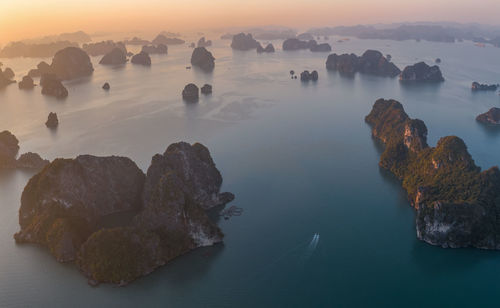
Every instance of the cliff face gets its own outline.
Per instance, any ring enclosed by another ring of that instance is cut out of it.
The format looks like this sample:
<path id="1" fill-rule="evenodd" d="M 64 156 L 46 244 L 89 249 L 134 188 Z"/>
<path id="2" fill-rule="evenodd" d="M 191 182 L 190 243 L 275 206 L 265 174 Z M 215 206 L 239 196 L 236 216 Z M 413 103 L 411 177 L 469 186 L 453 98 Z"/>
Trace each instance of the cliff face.
<path id="1" fill-rule="evenodd" d="M 500 249 L 500 223 L 496 213 L 500 211 L 500 172 L 497 167 L 481 172 L 472 159 L 463 140 L 455 136 L 442 137 L 435 147 L 429 147 L 426 140 L 427 130 L 423 121 L 410 119 L 398 101 L 380 99 L 374 105 L 372 111 L 365 119 L 372 127 L 372 135 L 386 145 L 381 157 L 380 166 L 391 171 L 400 181 L 417 213 L 416 222 L 417 237 L 431 244 L 446 247 L 473 247 L 491 249 Z"/>
<path id="2" fill-rule="evenodd" d="M 75 159 L 58 159 L 30 180 L 23 193 L 19 217 L 22 230 L 14 236 L 18 243 L 27 242 L 40 244 L 49 248 L 58 261 L 75 261 L 80 270 L 94 283 L 103 282 L 125 284 L 151 272 L 172 259 L 197 247 L 211 245 L 222 241 L 223 233 L 208 217 L 204 210 L 229 202 L 235 197 L 231 193 L 219 193 L 222 178 L 213 161 L 207 148 L 200 144 L 191 145 L 182 142 L 171 145 L 163 155 L 154 155 L 146 177 L 129 158 L 80 156 Z M 124 219 L 110 227 L 106 222 L 110 216 L 129 214 L 130 219 Z"/>

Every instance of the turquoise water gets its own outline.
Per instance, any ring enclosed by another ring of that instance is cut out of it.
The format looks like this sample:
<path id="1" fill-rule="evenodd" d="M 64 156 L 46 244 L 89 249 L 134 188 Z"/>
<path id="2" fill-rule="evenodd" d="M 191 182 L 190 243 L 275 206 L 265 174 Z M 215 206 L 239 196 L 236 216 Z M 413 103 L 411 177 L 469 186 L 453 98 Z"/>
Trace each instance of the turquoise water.
<path id="1" fill-rule="evenodd" d="M 395 63 L 402 68 L 420 60 L 431 62 L 438 56 L 443 60 L 441 67 L 447 81 L 440 85 L 403 86 L 395 79 L 359 75 L 348 79 L 324 70 L 327 54 L 304 51 L 258 55 L 254 52 L 232 52 L 227 41 L 217 41 L 212 51 L 217 59 L 214 74 L 184 69 L 189 64 L 190 50 L 181 46 L 169 47 L 169 56 L 153 56 L 151 69 L 130 65 L 121 68 L 108 68 L 97 65 L 99 58 L 92 58 L 96 71 L 91 78 L 67 83 L 69 98 L 63 101 L 41 96 L 39 90 L 24 92 L 11 85 L 0 93 L 0 130 L 9 129 L 21 140 L 21 152 L 35 151 L 48 158 L 71 157 L 84 153 L 99 155 L 127 155 L 145 171 L 153 154 L 164 151 L 168 144 L 181 140 L 201 142 L 208 146 L 224 178 L 224 190 L 237 194 L 233 204 L 245 209 L 243 215 L 218 222 L 226 235 L 224 245 L 196 250 L 124 288 L 103 285 L 97 288 L 90 287 L 74 266 L 59 264 L 44 250 L 35 246 L 17 246 L 11 236 L 18 230 L 17 214 L 21 192 L 31 174 L 19 170 L 0 173 L 0 306 L 108 306 L 197 307 L 338 307 L 381 306 L 385 307 L 460 306 L 497 306 L 500 270 L 500 252 L 465 249 L 452 250 L 434 247 L 416 240 L 413 213 L 399 184 L 378 168 L 379 151 L 364 120 L 375 100 L 382 97 L 400 100 L 411 117 L 423 119 L 429 130 L 429 143 L 434 144 L 442 136 L 453 134 L 464 138 L 477 164 L 484 168 L 500 163 L 500 131 L 486 129 L 474 121 L 476 115 L 500 104 L 500 97 L 495 93 L 470 93 L 471 81 L 494 83 L 500 82 L 500 49 L 475 47 L 469 42 L 455 44 L 352 40 L 344 43 L 332 43 L 334 52 L 362 52 L 370 47 L 391 54 Z M 212 97 L 202 97 L 198 105 L 185 105 L 179 97 L 185 84 L 193 81 L 200 86 L 207 82 L 214 85 Z M 317 83 L 303 84 L 289 77 L 290 70 L 318 69 L 320 79 Z M 39 59 L 1 59 L 19 74 L 25 74 Z M 49 111 L 58 112 L 60 128 L 52 134 L 43 124 Z M 106 93 L 100 88 L 108 80 L 112 90 Z M 315 232 L 320 235 L 316 244 L 312 242 Z"/>

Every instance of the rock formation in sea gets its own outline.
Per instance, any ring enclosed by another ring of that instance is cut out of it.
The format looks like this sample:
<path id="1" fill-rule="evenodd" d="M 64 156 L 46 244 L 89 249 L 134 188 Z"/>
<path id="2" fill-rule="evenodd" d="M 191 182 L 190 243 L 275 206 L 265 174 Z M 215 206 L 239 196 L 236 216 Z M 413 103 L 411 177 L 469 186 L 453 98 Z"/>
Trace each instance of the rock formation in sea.
<path id="1" fill-rule="evenodd" d="M 342 74 L 350 75 L 354 75 L 358 71 L 358 67 L 359 57 L 354 54 L 344 54 L 340 55 L 332 54 L 327 57 L 326 66 L 327 70 L 336 71 Z"/>
<path id="2" fill-rule="evenodd" d="M 295 38 L 291 38 L 284 41 L 282 47 L 284 51 L 291 51 L 305 49 L 310 49 L 315 48 L 316 45 L 317 47 L 317 43 L 315 40 L 303 41 L 300 40 Z"/>
<path id="3" fill-rule="evenodd" d="M 439 64 L 443 61 L 439 58 L 436 58 L 435 61 L 436 64 Z"/>
<path id="4" fill-rule="evenodd" d="M 257 48 L 259 44 L 252 36 L 252 34 L 239 33 L 239 34 L 234 35 L 232 38 L 231 48 L 236 50 L 240 50 L 244 51 L 248 50 L 255 49 Z"/>
<path id="5" fill-rule="evenodd" d="M 21 155 L 20 156 L 17 160 L 16 165 L 17 168 L 24 169 L 41 170 L 51 162 L 48 160 L 42 159 L 39 154 L 31 152 L 28 152 Z"/>
<path id="6" fill-rule="evenodd" d="M 182 92 L 182 96 L 184 101 L 189 102 L 197 102 L 199 98 L 199 89 L 195 84 L 191 83 L 185 86 Z"/>
<path id="7" fill-rule="evenodd" d="M 150 54 L 164 54 L 164 55 L 168 54 L 168 49 L 167 45 L 161 44 L 157 45 L 145 45 L 142 47 L 142 51 L 147 53 Z"/>
<path id="8" fill-rule="evenodd" d="M 215 63 L 214 61 L 215 59 L 212 54 L 212 53 L 208 51 L 205 47 L 198 47 L 193 50 L 193 51 L 191 59 L 191 64 L 200 68 L 204 71 L 206 72 L 210 72 L 214 69 Z"/>
<path id="9" fill-rule="evenodd" d="M 58 78 L 62 80 L 66 80 L 88 76 L 92 74 L 94 70 L 90 58 L 87 53 L 83 50 L 79 48 L 75 47 L 68 47 L 59 51 L 55 54 L 50 67 L 52 72 L 56 74 Z"/>
<path id="10" fill-rule="evenodd" d="M 68 92 L 66 88 L 64 86 L 59 78 L 54 74 L 43 74 L 40 80 L 40 85 L 42 89 L 41 93 L 44 95 L 53 96 L 57 98 L 64 98 L 68 96 Z"/>
<path id="11" fill-rule="evenodd" d="M 206 84 L 200 88 L 202 89 L 200 90 L 202 94 L 207 95 L 212 94 L 212 85 L 208 84 Z"/>
<path id="12" fill-rule="evenodd" d="M 500 169 L 494 167 L 482 172 L 472 159 L 463 140 L 455 136 L 442 137 L 437 143 L 436 147 L 428 147 L 427 142 L 427 129 L 423 121 L 409 118 L 400 102 L 381 99 L 376 101 L 371 112 L 364 120 L 371 125 L 373 137 L 384 144 L 385 148 L 381 156 L 379 165 L 393 174 L 401 182 L 416 213 L 416 230 L 418 238 L 430 244 L 451 248 L 466 247 L 473 247 L 485 249 L 500 249 L 500 224 L 496 214 L 499 210 L 500 186 Z"/>
<path id="13" fill-rule="evenodd" d="M 106 65 L 121 65 L 126 63 L 127 59 L 126 52 L 119 48 L 114 48 L 114 49 L 104 55 L 102 59 L 100 60 L 99 64 Z"/>
<path id="14" fill-rule="evenodd" d="M 103 89 L 107 91 L 108 90 L 110 90 L 110 84 L 107 82 L 106 81 L 102 87 Z"/>
<path id="15" fill-rule="evenodd" d="M 44 74 L 51 73 L 53 73 L 50 65 L 44 61 L 41 61 L 37 66 L 37 68 L 35 69 L 31 69 L 27 75 L 33 78 L 40 77 Z"/>
<path id="16" fill-rule="evenodd" d="M 163 44 L 164 45 L 181 45 L 185 43 L 185 41 L 181 39 L 177 38 L 169 38 L 162 34 L 159 34 L 152 42 L 152 44 L 157 45 Z"/>
<path id="17" fill-rule="evenodd" d="M 4 74 L 4 73 L 0 68 L 0 88 L 2 88 L 10 84 L 15 83 L 15 81 L 10 78 L 7 78 Z"/>
<path id="18" fill-rule="evenodd" d="M 485 84 L 481 84 L 477 82 L 473 82 L 471 88 L 472 91 L 496 91 L 500 86 L 499 84 L 490 84 L 492 85 Z"/>
<path id="19" fill-rule="evenodd" d="M 311 47 L 310 50 L 310 51 L 315 52 L 330 52 L 332 50 L 331 46 L 327 43 L 321 43 L 323 44 L 318 44 Z"/>
<path id="20" fill-rule="evenodd" d="M 15 74 L 11 68 L 7 67 L 3 70 L 3 73 L 4 77 L 10 80 L 12 80 L 15 76 Z"/>
<path id="21" fill-rule="evenodd" d="M 125 44 L 121 42 L 113 42 L 115 41 L 107 40 L 109 41 L 105 41 L 94 43 L 83 44 L 82 48 L 88 55 L 93 56 L 97 56 L 104 55 L 110 53 L 113 49 L 117 48 L 121 49 L 126 55 L 127 51 Z"/>
<path id="22" fill-rule="evenodd" d="M 488 112 L 481 114 L 476 117 L 476 120 L 484 124 L 498 126 L 500 125 L 500 108 L 492 107 Z"/>
<path id="23" fill-rule="evenodd" d="M 57 128 L 57 127 L 59 123 L 58 118 L 56 113 L 50 112 L 48 116 L 48 118 L 45 124 L 48 128 Z"/>
<path id="24" fill-rule="evenodd" d="M 131 63 L 136 64 L 147 66 L 150 66 L 151 64 L 151 59 L 148 53 L 141 51 L 141 52 L 135 55 L 131 58 Z"/>
<path id="25" fill-rule="evenodd" d="M 315 70 L 311 72 L 310 73 L 307 69 L 300 74 L 300 77 L 301 81 L 305 82 L 312 81 L 317 81 L 318 79 L 318 72 Z"/>
<path id="26" fill-rule="evenodd" d="M 150 44 L 151 43 L 147 40 L 142 39 L 137 37 L 133 37 L 133 38 L 129 40 L 125 40 L 123 43 L 126 45 L 140 45 L 142 46 Z"/>
<path id="27" fill-rule="evenodd" d="M 270 43 L 264 48 L 262 46 L 259 42 L 258 45 L 256 49 L 257 53 L 271 53 L 275 52 L 275 50 L 274 46 Z"/>
<path id="28" fill-rule="evenodd" d="M 0 169 L 11 169 L 15 168 L 32 169 L 39 170 L 46 166 L 50 162 L 42 159 L 38 154 L 30 152 L 23 154 L 16 160 L 17 155 L 19 150 L 19 141 L 13 134 L 8 131 L 0 132 Z"/>
<path id="29" fill-rule="evenodd" d="M 212 46 L 212 41 L 210 40 L 206 40 L 205 37 L 203 37 L 199 39 L 197 43 L 197 47 L 208 47 Z"/>
<path id="30" fill-rule="evenodd" d="M 386 59 L 381 52 L 374 50 L 367 50 L 360 58 L 354 54 L 344 54 L 340 55 L 334 54 L 329 55 L 326 64 L 326 69 L 337 71 L 343 74 L 351 75 L 357 72 L 365 74 L 369 74 L 386 77 L 396 77 L 401 73 L 400 69 L 394 64 Z"/>
<path id="31" fill-rule="evenodd" d="M 29 76 L 24 76 L 22 80 L 18 84 L 19 89 L 33 89 L 35 86 L 33 79 Z"/>
<path id="32" fill-rule="evenodd" d="M 17 243 L 35 243 L 47 248 L 59 262 L 74 262 L 91 284 L 110 283 L 124 285 L 149 273 L 173 259 L 197 247 L 213 245 L 222 241 L 223 233 L 208 217 L 205 210 L 228 203 L 235 198 L 231 193 L 220 193 L 222 178 L 213 161 L 207 148 L 200 144 L 190 144 L 179 142 L 169 146 L 165 152 L 154 156 L 146 175 L 128 158 L 115 156 L 101 157 L 82 155 L 74 159 L 56 159 L 28 182 L 22 195 L 19 215 L 20 231 L 14 236 Z M 107 227 L 111 220 L 115 221 L 113 227 Z M 123 217 L 118 223 L 113 217 Z"/>
<path id="33" fill-rule="evenodd" d="M 16 157 L 19 150 L 19 141 L 11 132 L 7 131 L 2 131 L 0 134 L 0 169 L 9 168 L 15 168 L 16 164 Z"/>
<path id="34" fill-rule="evenodd" d="M 421 82 L 443 82 L 444 80 L 440 69 L 438 65 L 430 66 L 424 62 L 420 62 L 413 65 L 405 67 L 403 71 L 400 76 L 400 81 Z"/>

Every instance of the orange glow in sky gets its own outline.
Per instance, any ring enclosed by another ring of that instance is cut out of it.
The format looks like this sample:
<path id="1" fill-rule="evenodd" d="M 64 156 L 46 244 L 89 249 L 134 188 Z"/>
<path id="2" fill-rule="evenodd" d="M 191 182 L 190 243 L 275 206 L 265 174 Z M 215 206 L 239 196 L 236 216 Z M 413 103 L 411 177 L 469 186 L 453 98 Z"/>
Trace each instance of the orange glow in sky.
<path id="1" fill-rule="evenodd" d="M 180 1 L 162 0 L 0 0 L 0 43 L 44 35 L 81 30 L 88 32 L 117 32 L 124 33 L 128 31 L 141 32 L 145 31 L 158 32 L 162 30 L 183 31 L 200 30 L 236 26 L 280 25 L 304 29 L 313 26 L 326 26 L 413 21 L 442 21 L 475 22 L 494 24 L 499 24 L 500 1 L 494 0 L 459 1 L 455 0 L 424 0 L 412 1 L 390 0 L 248 0 L 184 0 Z"/>

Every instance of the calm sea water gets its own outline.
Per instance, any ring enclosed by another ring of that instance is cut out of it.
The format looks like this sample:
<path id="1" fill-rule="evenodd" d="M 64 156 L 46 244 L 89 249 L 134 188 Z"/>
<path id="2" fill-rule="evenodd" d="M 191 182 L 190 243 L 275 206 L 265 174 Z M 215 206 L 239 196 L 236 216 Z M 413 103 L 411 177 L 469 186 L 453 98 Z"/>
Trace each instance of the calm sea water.
<path id="1" fill-rule="evenodd" d="M 0 130 L 8 129 L 21 140 L 21 152 L 36 151 L 46 158 L 71 157 L 82 154 L 130 156 L 145 171 L 152 156 L 177 141 L 201 142 L 208 146 L 224 178 L 224 189 L 236 194 L 234 205 L 244 208 L 243 216 L 218 222 L 226 236 L 224 245 L 194 251 L 124 288 L 105 285 L 92 289 L 74 266 L 60 264 L 45 250 L 35 246 L 15 244 L 12 236 L 18 229 L 18 211 L 21 193 L 31 174 L 19 170 L 0 173 L 0 306 L 46 306 L 257 307 L 446 306 L 499 306 L 500 252 L 465 249 L 440 249 L 416 240 L 413 212 L 399 184 L 378 169 L 380 151 L 370 137 L 370 129 L 363 121 L 375 100 L 381 97 L 399 99 L 411 117 L 423 119 L 428 126 L 430 145 L 443 136 L 452 134 L 464 138 L 477 164 L 484 168 L 500 163 L 500 131 L 488 130 L 474 122 L 476 115 L 500 104 L 500 97 L 494 92 L 472 94 L 469 89 L 471 81 L 500 82 L 500 49 L 475 47 L 469 42 L 453 44 L 357 40 L 337 44 L 332 38 L 334 52 L 362 52 L 370 47 L 391 54 L 395 63 L 401 67 L 422 60 L 431 63 L 437 56 L 443 60 L 441 67 L 447 81 L 440 85 L 403 86 L 395 79 L 358 75 L 354 78 L 343 77 L 325 70 L 326 54 L 306 51 L 261 54 L 231 51 L 228 41 L 217 41 L 211 50 L 216 58 L 216 70 L 211 74 L 186 69 L 192 52 L 185 46 L 171 46 L 167 56 L 153 56 L 151 68 L 129 65 L 119 68 L 102 67 L 93 57 L 95 71 L 92 77 L 66 83 L 70 97 L 62 101 L 42 96 L 39 87 L 32 92 L 18 91 L 16 84 L 0 91 Z M 201 98 L 199 104 L 187 105 L 181 101 L 181 90 L 189 82 L 214 84 L 214 95 Z M 320 77 L 317 83 L 303 84 L 288 77 L 291 70 L 317 69 Z M 2 59 L 4 65 L 12 67 L 20 78 L 41 59 Z M 50 110 L 59 113 L 60 125 L 55 133 L 43 126 Z M 111 91 L 105 92 L 100 88 L 105 81 L 111 83 Z M 319 233 L 319 240 L 313 241 L 314 233 Z"/>

